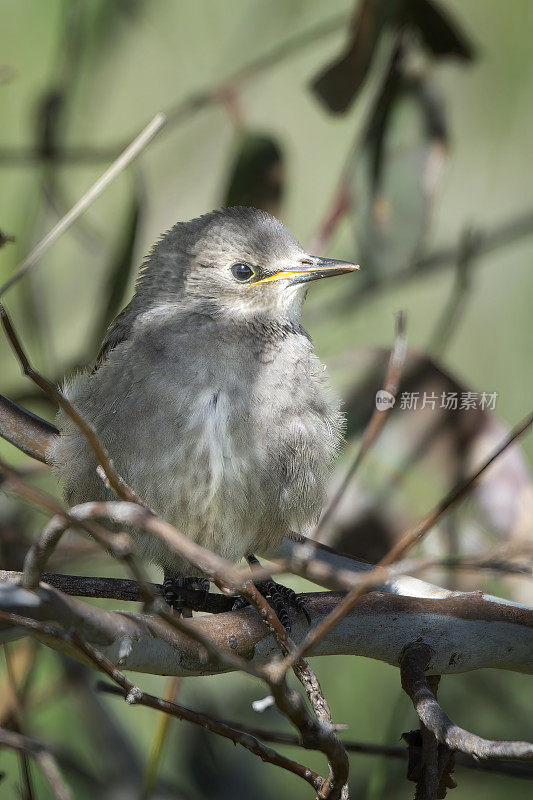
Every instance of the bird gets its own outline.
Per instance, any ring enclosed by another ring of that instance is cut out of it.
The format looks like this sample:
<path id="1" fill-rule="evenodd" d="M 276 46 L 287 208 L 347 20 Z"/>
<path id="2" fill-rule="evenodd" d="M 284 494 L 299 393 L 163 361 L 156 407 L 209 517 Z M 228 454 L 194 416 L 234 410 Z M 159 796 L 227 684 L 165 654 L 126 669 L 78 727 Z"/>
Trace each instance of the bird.
<path id="1" fill-rule="evenodd" d="M 301 322 L 302 307 L 310 282 L 355 271 L 357 264 L 309 255 L 280 220 L 259 209 L 238 206 L 219 209 L 173 226 L 158 240 L 140 268 L 133 297 L 110 326 L 93 368 L 64 381 L 63 392 L 95 429 L 119 473 L 151 509 L 197 543 L 236 563 L 247 558 L 250 563 L 276 549 L 283 537 L 307 532 L 318 518 L 325 501 L 329 477 L 343 438 L 344 419 L 339 400 Z M 98 476 L 95 455 L 74 422 L 60 410 L 57 436 L 48 457 L 59 479 L 69 507 L 87 501 L 112 499 L 112 492 Z M 170 547 L 146 533 L 131 530 L 135 553 L 163 569 L 165 599 L 180 612 L 191 597 L 206 597 L 210 582 Z M 269 580 L 260 589 L 268 595 L 285 627 L 291 629 L 285 601 L 295 601 L 295 592 Z"/>

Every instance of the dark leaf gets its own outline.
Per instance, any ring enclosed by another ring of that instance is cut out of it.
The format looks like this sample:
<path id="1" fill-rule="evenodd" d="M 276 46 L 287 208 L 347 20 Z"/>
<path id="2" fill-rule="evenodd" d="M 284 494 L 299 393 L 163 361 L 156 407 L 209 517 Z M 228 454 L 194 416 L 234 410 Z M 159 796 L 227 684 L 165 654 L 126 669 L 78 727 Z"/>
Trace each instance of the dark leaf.
<path id="1" fill-rule="evenodd" d="M 427 234 L 432 206 L 446 160 L 448 134 L 444 103 L 440 94 L 428 76 L 423 74 L 407 74 L 399 58 L 392 62 L 370 122 L 361 153 L 354 153 L 354 164 L 348 181 L 352 196 L 352 204 L 356 211 L 355 224 L 358 256 L 365 269 L 368 280 L 375 280 L 401 269 L 415 257 Z"/>
<path id="2" fill-rule="evenodd" d="M 223 203 L 226 206 L 251 206 L 265 210 L 274 215 L 279 216 L 284 187 L 284 160 L 281 146 L 269 135 L 249 132 L 245 132 L 240 139 L 237 153 L 234 158 Z"/>
<path id="3" fill-rule="evenodd" d="M 475 51 L 470 41 L 452 17 L 431 0 L 362 0 L 357 6 L 351 25 L 349 39 L 340 56 L 319 73 L 312 83 L 312 89 L 328 110 L 334 113 L 344 113 L 349 107 L 364 83 L 373 61 L 382 34 L 386 26 L 397 30 L 411 28 L 419 32 L 427 48 L 436 57 L 451 56 L 471 61 L 475 56 Z"/>
<path id="4" fill-rule="evenodd" d="M 509 432 L 497 417 L 497 396 L 488 391 L 478 391 L 461 383 L 435 360 L 427 355 L 409 352 L 397 398 L 382 438 L 374 447 L 374 459 L 387 466 L 385 479 L 381 470 L 378 482 L 369 474 L 349 488 L 331 520 L 331 527 L 324 528 L 321 540 L 346 552 L 373 562 L 379 560 L 413 520 L 405 514 L 405 491 L 418 484 L 418 491 L 429 492 L 427 503 L 434 492 L 440 493 L 443 481 L 450 486 L 461 476 L 472 474 L 496 449 Z M 461 526 L 460 550 L 464 555 L 479 552 L 478 528 L 496 534 L 502 542 L 531 542 L 531 520 L 533 512 L 533 478 L 521 445 L 515 443 L 495 462 L 470 492 L 470 504 L 460 510 L 461 518 L 474 519 L 476 524 Z M 376 393 L 382 385 L 389 352 L 359 349 L 343 355 L 339 362 L 350 367 L 359 379 L 346 397 L 349 436 L 360 436 L 374 410 Z M 442 547 L 457 556 L 457 542 L 443 538 Z M 448 527 L 442 524 L 441 537 L 448 537 Z"/>
<path id="5" fill-rule="evenodd" d="M 60 147 L 60 130 L 64 112 L 66 99 L 65 94 L 61 89 L 55 88 L 51 88 L 40 100 L 37 111 L 37 140 L 36 149 L 43 159 L 44 158 L 52 160 L 57 154 Z"/>
<path id="6" fill-rule="evenodd" d="M 138 190 L 133 197 L 122 237 L 109 269 L 103 292 L 102 308 L 94 328 L 94 340 L 99 347 L 110 324 L 121 307 L 132 273 L 136 266 L 133 260 L 133 255 L 142 209 L 141 195 Z"/>
<path id="7" fill-rule="evenodd" d="M 350 28 L 349 40 L 340 57 L 330 64 L 313 79 L 311 86 L 313 91 L 330 112 L 343 113 L 348 109 L 364 82 L 373 60 L 380 37 L 385 27 L 396 15 L 398 7 L 398 0 L 363 0 L 357 6 Z"/>
<path id="8" fill-rule="evenodd" d="M 0 248 L 4 246 L 6 244 L 15 242 L 15 237 L 6 233 L 0 229 Z"/>
<path id="9" fill-rule="evenodd" d="M 413 27 L 419 31 L 425 44 L 433 55 L 438 57 L 450 56 L 470 61 L 475 58 L 475 51 L 471 42 L 450 14 L 431 0 L 408 0 L 405 4 L 405 18 Z"/>

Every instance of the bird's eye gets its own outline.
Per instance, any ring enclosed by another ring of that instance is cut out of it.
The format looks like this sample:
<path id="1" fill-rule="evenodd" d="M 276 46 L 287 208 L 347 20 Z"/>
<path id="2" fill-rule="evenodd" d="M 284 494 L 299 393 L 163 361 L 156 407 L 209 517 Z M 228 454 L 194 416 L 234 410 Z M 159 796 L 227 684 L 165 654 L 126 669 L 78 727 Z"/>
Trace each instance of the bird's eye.
<path id="1" fill-rule="evenodd" d="M 240 262 L 238 262 L 231 267 L 232 273 L 236 280 L 241 282 L 245 282 L 249 280 L 255 274 L 253 269 L 247 264 Z"/>

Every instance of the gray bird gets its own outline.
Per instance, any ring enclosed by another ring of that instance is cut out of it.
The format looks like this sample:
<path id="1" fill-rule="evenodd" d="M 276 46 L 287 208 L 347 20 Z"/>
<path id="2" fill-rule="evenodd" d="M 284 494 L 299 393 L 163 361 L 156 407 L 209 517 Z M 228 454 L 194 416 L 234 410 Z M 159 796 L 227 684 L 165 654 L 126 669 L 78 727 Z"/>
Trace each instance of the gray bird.
<path id="1" fill-rule="evenodd" d="M 343 415 L 310 339 L 300 322 L 303 301 L 310 281 L 356 270 L 357 265 L 308 255 L 279 220 L 255 208 L 232 207 L 177 224 L 158 240 L 140 271 L 133 299 L 111 325 L 92 373 L 74 376 L 64 387 L 68 397 L 94 425 L 120 474 L 153 510 L 199 544 L 235 562 L 254 553 L 266 554 L 292 531 L 305 532 L 318 517 L 324 502 L 329 474 L 343 435 Z M 68 505 L 112 497 L 97 474 L 95 458 L 85 439 L 68 417 L 59 413 L 61 435 L 49 456 L 63 485 Z M 138 554 L 164 568 L 166 598 L 177 607 L 182 607 L 187 588 L 204 593 L 209 585 L 190 564 L 148 534 L 131 531 Z M 284 608 L 277 588 L 269 587 L 278 612 Z"/>

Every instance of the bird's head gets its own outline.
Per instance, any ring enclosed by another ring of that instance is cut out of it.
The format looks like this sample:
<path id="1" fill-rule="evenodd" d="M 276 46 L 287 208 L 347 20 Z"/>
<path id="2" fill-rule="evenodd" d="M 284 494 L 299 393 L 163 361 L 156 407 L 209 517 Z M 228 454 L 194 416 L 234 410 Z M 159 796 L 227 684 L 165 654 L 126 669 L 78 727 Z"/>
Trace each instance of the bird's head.
<path id="1" fill-rule="evenodd" d="M 172 303 L 219 316 L 231 318 L 274 315 L 276 319 L 298 320 L 309 281 L 358 270 L 358 266 L 351 263 L 308 255 L 280 221 L 263 211 L 247 207 L 232 207 L 212 212 L 188 222 L 178 223 L 163 236 L 154 248 L 142 271 L 137 290 L 147 301 Z"/>

